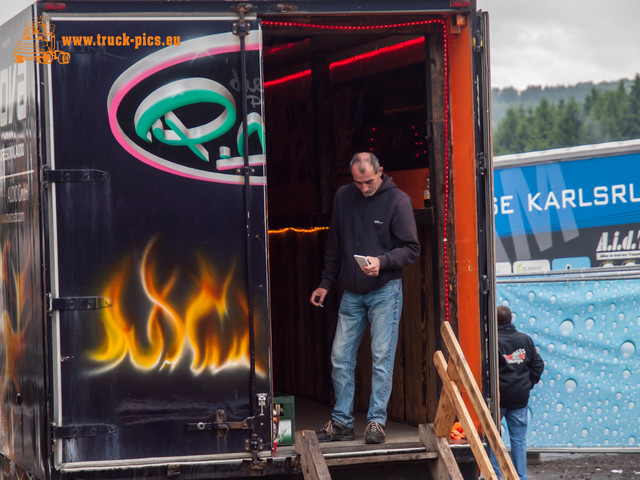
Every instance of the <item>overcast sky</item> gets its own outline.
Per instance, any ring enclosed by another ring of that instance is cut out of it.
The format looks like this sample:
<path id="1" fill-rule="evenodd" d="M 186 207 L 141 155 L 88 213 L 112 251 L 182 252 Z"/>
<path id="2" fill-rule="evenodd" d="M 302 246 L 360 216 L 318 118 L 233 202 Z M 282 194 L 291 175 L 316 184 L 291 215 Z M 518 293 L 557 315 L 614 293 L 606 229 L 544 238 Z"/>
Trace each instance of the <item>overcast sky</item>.
<path id="1" fill-rule="evenodd" d="M 574 84 L 579 82 L 630 79 L 640 72 L 640 0 L 477 0 L 477 8 L 489 12 L 490 26 L 492 86 L 501 88 L 509 86 L 522 90 L 531 85 L 549 86 Z M 1 0 L 0 24 L 32 2 L 30 0 Z"/>
<path id="2" fill-rule="evenodd" d="M 530 85 L 548 86 L 574 84 L 579 82 L 613 80 L 631 78 L 640 73 L 640 0 L 477 0 L 477 8 L 489 12 L 490 30 L 492 87 L 512 86 L 521 90 Z"/>

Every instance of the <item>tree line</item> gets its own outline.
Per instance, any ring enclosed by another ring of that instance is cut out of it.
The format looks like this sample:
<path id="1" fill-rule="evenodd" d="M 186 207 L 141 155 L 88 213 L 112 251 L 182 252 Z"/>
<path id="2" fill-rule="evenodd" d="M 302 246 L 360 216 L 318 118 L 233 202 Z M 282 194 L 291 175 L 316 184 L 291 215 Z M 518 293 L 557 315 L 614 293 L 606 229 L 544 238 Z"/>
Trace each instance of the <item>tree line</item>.
<path id="1" fill-rule="evenodd" d="M 592 88 L 582 101 L 577 101 L 573 96 L 566 100 L 562 98 L 554 102 L 543 97 L 536 106 L 526 106 L 521 103 L 510 105 L 493 131 L 493 147 L 494 155 L 499 155 L 614 141 L 640 138 L 640 75 L 636 75 L 633 81 L 620 81 L 614 89 Z"/>

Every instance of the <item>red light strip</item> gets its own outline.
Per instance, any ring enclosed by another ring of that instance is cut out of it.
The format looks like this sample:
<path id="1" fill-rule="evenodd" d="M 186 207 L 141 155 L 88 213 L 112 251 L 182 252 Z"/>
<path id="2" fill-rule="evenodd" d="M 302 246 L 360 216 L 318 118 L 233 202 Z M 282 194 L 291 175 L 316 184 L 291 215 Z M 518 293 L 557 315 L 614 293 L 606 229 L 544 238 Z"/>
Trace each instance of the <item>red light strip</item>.
<path id="1" fill-rule="evenodd" d="M 327 25 L 311 24 L 295 22 L 285 22 L 262 20 L 262 26 L 287 27 L 294 27 L 307 28 L 321 30 L 361 31 L 372 30 L 378 30 L 418 26 L 432 24 L 444 24 L 444 21 L 440 20 L 425 20 L 421 21 L 379 25 L 362 25 L 358 26 L 344 25 Z"/>
<path id="2" fill-rule="evenodd" d="M 285 51 L 295 47 L 302 43 L 308 44 L 310 43 L 310 39 L 304 39 L 306 40 L 295 42 L 291 42 L 287 44 L 283 44 L 265 49 L 265 54 L 269 54 L 270 55 L 279 52 Z"/>
<path id="3" fill-rule="evenodd" d="M 273 80 L 265 82 L 263 85 L 265 88 L 274 85 L 280 84 L 307 76 L 311 76 L 311 69 L 306 70 L 289 75 Z"/>
<path id="4" fill-rule="evenodd" d="M 434 24 L 438 24 L 442 27 L 443 43 L 444 71 L 443 92 L 445 109 L 444 113 L 445 125 L 444 134 L 445 146 L 445 181 L 444 204 L 443 239 L 445 303 L 446 309 L 446 320 L 450 322 L 450 303 L 448 283 L 449 279 L 447 236 L 448 231 L 447 227 L 449 204 L 449 192 L 450 188 L 449 181 L 450 160 L 449 145 L 450 140 L 449 123 L 450 117 L 448 87 L 449 78 L 448 71 L 448 38 L 445 20 L 435 19 L 421 21 L 381 25 L 359 26 L 323 25 L 292 22 L 262 21 L 262 26 L 289 27 L 346 31 L 364 31 L 389 29 Z M 264 84 L 265 88 L 270 83 L 279 82 L 284 79 L 279 79 Z M 306 75 L 306 71 L 300 73 Z"/>
<path id="5" fill-rule="evenodd" d="M 385 47 L 334 62 L 329 65 L 331 71 L 335 68 L 344 66 L 373 57 L 377 55 L 391 52 L 413 46 L 424 42 L 424 38 L 418 38 L 397 44 Z M 264 82 L 264 88 L 305 77 L 311 74 L 311 69 L 302 71 L 276 79 Z"/>
<path id="6" fill-rule="evenodd" d="M 407 41 L 397 44 L 385 47 L 361 54 L 342 60 L 334 62 L 330 64 L 330 69 L 346 65 L 369 58 L 373 57 L 380 54 L 387 53 L 397 50 L 409 47 L 424 42 L 424 38 L 419 38 Z"/>
<path id="7" fill-rule="evenodd" d="M 446 25 L 443 20 L 442 24 L 443 32 L 443 46 L 444 82 L 443 86 L 444 102 L 444 110 L 445 158 L 445 183 L 444 206 L 443 239 L 444 271 L 445 298 L 446 316 L 447 321 L 450 321 L 450 302 L 448 281 L 449 283 L 448 260 L 447 237 L 448 206 L 449 198 L 449 175 L 450 161 L 449 144 L 450 140 L 449 135 L 449 102 L 448 87 L 449 83 L 448 68 L 448 39 Z"/>
<path id="8" fill-rule="evenodd" d="M 46 2 L 45 5 L 45 10 L 49 11 L 52 10 L 64 10 L 67 8 L 66 7 L 65 3 L 59 2 Z"/>

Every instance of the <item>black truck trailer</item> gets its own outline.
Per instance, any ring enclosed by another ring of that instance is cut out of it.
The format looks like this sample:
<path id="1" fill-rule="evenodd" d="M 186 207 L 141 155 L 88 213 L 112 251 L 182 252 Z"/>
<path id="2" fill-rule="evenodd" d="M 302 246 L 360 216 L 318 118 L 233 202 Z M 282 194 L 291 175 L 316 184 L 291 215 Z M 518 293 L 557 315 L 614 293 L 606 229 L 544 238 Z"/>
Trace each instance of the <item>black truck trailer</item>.
<path id="1" fill-rule="evenodd" d="M 1 26 L 0 73 L 0 244 L 0 449 L 3 478 L 218 478 L 301 473 L 299 457 L 282 435 L 287 428 L 318 428 L 327 420 L 332 399 L 329 356 L 340 292 L 331 292 L 324 309 L 311 308 L 307 298 L 319 280 L 333 192 L 349 179 L 348 161 L 355 151 L 375 151 L 396 183 L 412 196 L 422 249 L 420 261 L 405 270 L 405 303 L 385 450 L 371 450 L 361 439 L 323 452 L 337 465 L 363 465 L 364 457 L 406 468 L 427 458 L 417 438 L 417 425 L 434 419 L 440 389 L 431 357 L 440 346 L 439 324 L 450 320 L 488 402 L 492 402 L 489 354 L 492 347 L 493 279 L 490 146 L 487 17 L 469 0 L 331 1 L 107 1 L 37 2 Z M 363 347 L 357 373 L 356 411 L 366 409 L 371 368 Z M 460 446 L 459 462 L 470 460 L 469 449 Z"/>

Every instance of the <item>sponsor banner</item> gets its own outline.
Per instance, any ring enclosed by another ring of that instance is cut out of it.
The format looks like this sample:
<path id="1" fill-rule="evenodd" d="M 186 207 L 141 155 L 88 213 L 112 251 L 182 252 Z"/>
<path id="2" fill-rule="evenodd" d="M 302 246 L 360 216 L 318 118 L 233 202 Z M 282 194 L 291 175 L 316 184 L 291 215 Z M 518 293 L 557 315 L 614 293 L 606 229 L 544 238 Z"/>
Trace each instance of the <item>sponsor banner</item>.
<path id="1" fill-rule="evenodd" d="M 621 225 L 635 221 L 640 203 L 640 152 L 628 154 L 499 169 L 494 170 L 494 211 L 497 236 L 502 237 L 529 235 L 541 235 L 560 231 L 566 242 L 576 236 L 582 229 L 602 226 Z"/>
<path id="2" fill-rule="evenodd" d="M 581 229 L 571 240 L 565 240 L 559 232 L 542 235 L 526 235 L 509 238 L 497 238 L 497 260 L 500 265 L 499 273 L 537 273 L 549 270 L 560 270 L 640 264 L 640 223 Z"/>
<path id="3" fill-rule="evenodd" d="M 640 203 L 640 152 L 580 160 L 570 160 L 498 169 L 494 170 L 494 208 L 496 231 L 497 257 L 501 273 L 538 273 L 550 270 L 561 270 L 624 265 L 633 265 L 640 261 L 640 226 L 637 213 Z"/>

